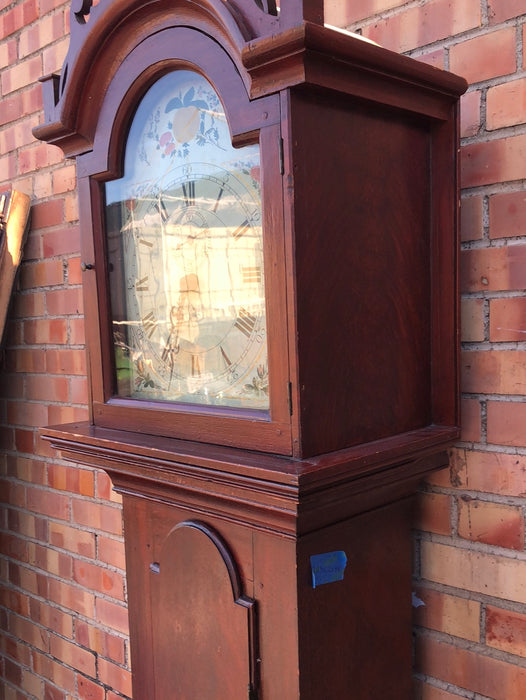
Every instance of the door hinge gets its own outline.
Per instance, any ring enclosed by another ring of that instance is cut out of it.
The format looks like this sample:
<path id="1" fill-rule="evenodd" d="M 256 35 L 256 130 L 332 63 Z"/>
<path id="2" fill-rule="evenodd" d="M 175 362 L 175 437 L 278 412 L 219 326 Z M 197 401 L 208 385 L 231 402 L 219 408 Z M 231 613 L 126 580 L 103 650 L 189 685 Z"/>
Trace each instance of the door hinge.
<path id="1" fill-rule="evenodd" d="M 288 395 L 289 413 L 292 417 L 293 413 L 293 409 L 292 392 L 292 384 L 290 381 L 288 384 Z"/>
<path id="2" fill-rule="evenodd" d="M 279 142 L 279 164 L 280 174 L 283 175 L 285 171 L 284 166 L 284 143 L 283 138 L 280 137 Z"/>
<path id="3" fill-rule="evenodd" d="M 259 695 L 257 689 L 255 689 L 253 685 L 250 683 L 248 687 L 248 700 L 258 700 Z"/>

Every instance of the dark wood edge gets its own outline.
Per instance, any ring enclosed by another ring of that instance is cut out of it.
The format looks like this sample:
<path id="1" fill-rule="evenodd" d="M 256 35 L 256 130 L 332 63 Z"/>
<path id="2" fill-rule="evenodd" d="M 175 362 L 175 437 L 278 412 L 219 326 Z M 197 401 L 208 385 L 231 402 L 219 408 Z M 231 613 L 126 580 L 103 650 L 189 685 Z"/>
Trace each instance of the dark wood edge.
<path id="1" fill-rule="evenodd" d="M 231 448 L 205 445 L 166 438 L 158 438 L 102 428 L 82 423 L 43 428 L 40 436 L 61 452 L 64 458 L 82 464 L 103 469 L 111 476 L 117 492 L 171 504 L 203 514 L 213 513 L 216 517 L 292 537 L 316 527 L 325 526 L 414 493 L 419 481 L 431 472 L 448 466 L 446 449 L 458 435 L 458 429 L 435 426 L 307 460 L 296 460 Z"/>

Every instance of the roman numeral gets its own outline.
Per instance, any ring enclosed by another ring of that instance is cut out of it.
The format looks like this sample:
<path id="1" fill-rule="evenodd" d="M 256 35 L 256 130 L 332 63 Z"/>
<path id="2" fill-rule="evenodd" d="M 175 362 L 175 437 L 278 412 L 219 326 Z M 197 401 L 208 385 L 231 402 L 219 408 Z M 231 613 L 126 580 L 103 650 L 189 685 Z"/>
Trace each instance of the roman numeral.
<path id="1" fill-rule="evenodd" d="M 229 368 L 232 364 L 231 360 L 230 359 L 221 345 L 220 348 L 221 355 L 225 363 L 227 368 Z"/>
<path id="2" fill-rule="evenodd" d="M 232 234 L 232 235 L 236 240 L 238 239 L 245 234 L 245 233 L 249 228 L 249 222 L 246 218 L 245 220 Z"/>
<path id="3" fill-rule="evenodd" d="M 166 223 L 169 218 L 169 214 L 166 208 L 166 206 L 162 198 L 159 202 L 159 212 L 163 223 Z"/>
<path id="4" fill-rule="evenodd" d="M 148 241 L 145 239 L 142 238 L 138 240 L 138 242 L 139 244 L 144 246 L 148 248 L 153 248 L 153 242 Z"/>
<path id="5" fill-rule="evenodd" d="M 239 312 L 239 315 L 234 325 L 237 329 L 241 331 L 248 339 L 253 332 L 257 321 L 256 317 L 252 315 L 244 309 L 242 307 Z"/>
<path id="6" fill-rule="evenodd" d="M 184 200 L 185 200 L 185 207 L 195 206 L 195 181 L 188 181 L 187 183 L 183 183 L 182 187 Z"/>
<path id="7" fill-rule="evenodd" d="M 214 206 L 212 210 L 214 213 L 216 212 L 224 192 L 224 187 L 221 187 L 221 188 L 216 199 Z"/>
<path id="8" fill-rule="evenodd" d="M 147 336 L 151 338 L 155 330 L 157 325 L 157 321 L 152 311 L 140 320 L 141 321 Z"/>
<path id="9" fill-rule="evenodd" d="M 141 292 L 148 291 L 149 289 L 148 280 L 148 276 L 146 276 L 136 281 L 135 287 L 136 291 Z"/>
<path id="10" fill-rule="evenodd" d="M 242 266 L 242 280 L 244 284 L 258 284 L 261 282 L 262 272 L 261 267 L 252 267 Z"/>

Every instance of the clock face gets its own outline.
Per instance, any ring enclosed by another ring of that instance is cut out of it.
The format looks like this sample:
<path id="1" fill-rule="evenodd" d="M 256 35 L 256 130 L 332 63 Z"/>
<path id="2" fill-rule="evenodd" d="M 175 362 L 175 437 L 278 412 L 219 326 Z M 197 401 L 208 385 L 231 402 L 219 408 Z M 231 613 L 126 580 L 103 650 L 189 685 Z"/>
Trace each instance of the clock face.
<path id="1" fill-rule="evenodd" d="M 182 69 L 163 76 L 145 94 L 134 117 L 126 145 L 124 177 L 106 184 L 106 225 L 117 393 L 120 397 L 268 410 L 268 377 L 261 202 L 259 180 L 259 146 L 255 144 L 238 149 L 233 148 L 222 105 L 214 89 L 201 75 Z"/>

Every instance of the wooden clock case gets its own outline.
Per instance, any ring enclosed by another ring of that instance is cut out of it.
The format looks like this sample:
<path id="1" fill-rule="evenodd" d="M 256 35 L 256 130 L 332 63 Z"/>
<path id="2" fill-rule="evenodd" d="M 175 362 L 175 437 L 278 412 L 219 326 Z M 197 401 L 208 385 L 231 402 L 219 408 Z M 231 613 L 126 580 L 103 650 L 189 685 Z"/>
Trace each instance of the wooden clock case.
<path id="1" fill-rule="evenodd" d="M 105 469 L 123 496 L 134 694 L 137 700 L 262 698 L 268 700 L 411 697 L 411 498 L 421 477 L 448 464 L 446 449 L 458 436 L 457 164 L 459 95 L 467 88 L 463 80 L 324 25 L 322 0 L 284 0 L 281 12 L 268 0 L 103 0 L 92 9 L 90 0 L 73 0 L 71 8 L 71 45 L 61 74 L 43 78 L 45 121 L 34 130 L 38 138 L 57 145 L 77 162 L 91 402 L 91 422 L 45 428 L 41 434 L 69 460 Z M 103 182 L 121 175 L 123 146 L 135 106 L 148 87 L 163 73 L 180 68 L 193 69 L 211 80 L 224 105 L 235 145 L 259 140 L 261 150 L 271 409 L 266 413 L 194 409 L 115 398 L 103 227 Z M 348 567 L 320 586 L 311 556 L 343 552 Z"/>

